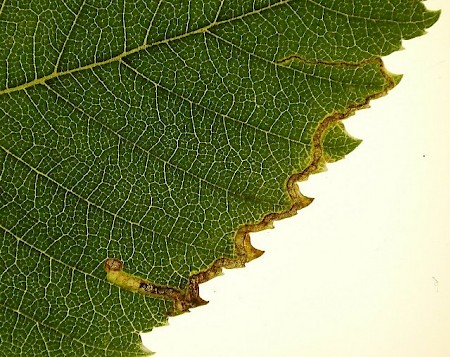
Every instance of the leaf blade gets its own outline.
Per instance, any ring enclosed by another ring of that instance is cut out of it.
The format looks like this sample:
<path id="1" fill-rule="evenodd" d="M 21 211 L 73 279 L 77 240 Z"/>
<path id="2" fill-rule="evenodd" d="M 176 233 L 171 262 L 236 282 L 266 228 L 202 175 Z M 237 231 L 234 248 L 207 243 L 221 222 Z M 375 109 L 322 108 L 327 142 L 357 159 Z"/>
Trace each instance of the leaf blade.
<path id="1" fill-rule="evenodd" d="M 326 8 L 311 1 L 260 3 L 258 8 L 238 14 L 233 3 L 209 2 L 204 12 L 194 11 L 197 16 L 174 16 L 188 7 L 184 1 L 178 9 L 167 3 L 152 3 L 152 10 L 140 1 L 126 14 L 127 4 L 118 3 L 90 5 L 85 2 L 51 5 L 65 8 L 49 9 L 37 0 L 19 10 L 3 2 L 0 17 L 5 35 L 0 59 L 2 131 L 2 229 L 6 238 L 2 243 L 2 255 L 9 254 L 2 267 L 7 284 L 1 303 L 20 317 L 29 316 L 25 324 L 34 343 L 22 336 L 28 349 L 45 354 L 57 342 L 47 328 L 61 332 L 61 351 L 86 350 L 95 346 L 109 353 L 142 353 L 137 333 L 165 323 L 167 313 L 174 310 L 171 301 L 131 293 L 105 282 L 104 259 L 115 258 L 125 262 L 131 274 L 164 286 L 185 290 L 187 296 L 198 294 L 198 283 L 217 274 L 222 266 L 241 265 L 258 254 L 248 243 L 248 230 L 264 228 L 271 220 L 291 214 L 308 202 L 293 189 L 293 174 L 308 176 L 319 163 L 320 139 L 329 122 L 345 118 L 372 98 L 383 94 L 394 85 L 376 58 L 359 54 L 328 54 L 320 44 L 304 56 L 279 43 L 302 43 L 298 37 L 304 24 L 298 20 L 301 6 L 315 10 Z M 402 36 L 416 35 L 435 20 L 435 15 L 426 15 L 420 2 L 414 1 L 419 19 L 404 31 L 392 32 L 391 47 L 375 56 L 398 47 Z M 273 31 L 274 25 L 264 28 L 261 24 L 269 22 L 280 28 L 297 18 L 295 31 L 283 33 L 272 44 L 264 31 Z M 256 32 L 262 44 L 252 45 L 247 36 Z M 61 24 L 53 13 L 67 14 Z M 11 35 L 10 24 L 16 24 L 18 32 Z M 334 48 L 348 48 L 344 40 Z M 24 266 L 32 269 L 26 275 L 21 272 Z M 50 23 L 51 32 L 41 26 Z M 20 346 L 19 337 L 11 343 Z M 24 256 L 19 262 L 11 257 Z M 328 15 L 337 11 L 327 8 Z"/>

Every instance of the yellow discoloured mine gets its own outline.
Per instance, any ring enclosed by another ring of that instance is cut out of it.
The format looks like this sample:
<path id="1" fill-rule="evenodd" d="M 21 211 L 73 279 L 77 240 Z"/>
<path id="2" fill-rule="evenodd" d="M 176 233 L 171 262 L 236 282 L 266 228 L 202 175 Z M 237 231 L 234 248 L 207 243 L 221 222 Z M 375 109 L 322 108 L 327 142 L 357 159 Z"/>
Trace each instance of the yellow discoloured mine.
<path id="1" fill-rule="evenodd" d="M 180 313 L 186 311 L 190 308 L 205 304 L 206 302 L 199 297 L 198 292 L 198 284 L 192 280 L 185 291 L 165 286 L 154 284 L 144 279 L 134 276 L 123 271 L 123 262 L 117 259 L 112 258 L 108 258 L 105 262 L 106 277 L 108 282 L 121 288 L 135 293 L 139 293 L 145 295 L 155 298 L 160 298 L 172 300 L 174 305 L 173 311 L 168 311 L 171 315 Z"/>
<path id="2" fill-rule="evenodd" d="M 130 274 L 123 272 L 123 263 L 116 259 L 108 259 L 105 263 L 105 270 L 107 274 L 107 280 L 111 283 L 125 289 L 135 292 L 139 292 L 141 283 L 144 283 L 143 279 L 138 278 Z"/>

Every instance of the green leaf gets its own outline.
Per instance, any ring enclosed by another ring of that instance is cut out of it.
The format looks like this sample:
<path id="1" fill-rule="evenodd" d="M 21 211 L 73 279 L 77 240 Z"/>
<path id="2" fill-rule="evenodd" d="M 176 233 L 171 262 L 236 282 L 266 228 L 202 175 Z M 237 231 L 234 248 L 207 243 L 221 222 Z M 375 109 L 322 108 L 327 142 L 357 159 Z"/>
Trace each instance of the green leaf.
<path id="1" fill-rule="evenodd" d="M 387 72 L 379 58 L 401 48 L 401 40 L 418 36 L 438 19 L 438 12 L 428 12 L 420 1 L 285 1 L 131 1 L 60 1 L 3 1 L 0 7 L 0 201 L 1 250 L 0 352 L 6 355 L 147 356 L 138 333 L 166 323 L 168 314 L 177 314 L 204 303 L 198 294 L 198 284 L 219 274 L 223 267 L 237 267 L 262 254 L 250 245 L 249 232 L 267 228 L 273 220 L 289 216 L 311 202 L 298 191 L 296 182 L 323 168 L 326 162 L 341 159 L 359 143 L 348 135 L 340 121 L 393 88 L 400 78 Z"/>

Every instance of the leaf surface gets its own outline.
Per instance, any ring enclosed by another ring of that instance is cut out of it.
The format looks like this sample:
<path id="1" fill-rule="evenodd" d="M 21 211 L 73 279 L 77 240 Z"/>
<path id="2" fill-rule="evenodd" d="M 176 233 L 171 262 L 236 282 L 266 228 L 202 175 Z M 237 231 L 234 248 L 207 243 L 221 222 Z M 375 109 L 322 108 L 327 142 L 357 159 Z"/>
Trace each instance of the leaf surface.
<path id="1" fill-rule="evenodd" d="M 239 267 L 262 253 L 251 247 L 248 232 L 268 227 L 273 220 L 289 216 L 311 202 L 298 191 L 296 181 L 322 169 L 327 161 L 339 160 L 356 147 L 359 141 L 349 136 L 340 121 L 391 89 L 400 79 L 386 72 L 380 57 L 400 48 L 402 39 L 418 36 L 436 21 L 439 13 L 426 11 L 421 1 L 308 1 L 304 0 L 264 1 L 59 1 L 3 1 L 0 8 L 0 171 L 1 283 L 0 302 L 0 352 L 7 355 L 146 356 L 138 333 L 166 323 L 168 314 L 176 314 L 204 303 L 198 295 L 198 284 L 217 275 L 223 267 Z"/>

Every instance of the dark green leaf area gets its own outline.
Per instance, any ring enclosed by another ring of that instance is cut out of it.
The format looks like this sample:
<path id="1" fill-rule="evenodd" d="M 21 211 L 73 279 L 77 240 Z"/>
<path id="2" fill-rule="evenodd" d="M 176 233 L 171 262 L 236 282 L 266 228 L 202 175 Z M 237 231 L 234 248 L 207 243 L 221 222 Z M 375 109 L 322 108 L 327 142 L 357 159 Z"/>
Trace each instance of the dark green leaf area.
<path id="1" fill-rule="evenodd" d="M 389 54 L 401 48 L 401 38 L 412 38 L 424 34 L 424 29 L 431 26 L 439 18 L 439 12 L 426 11 L 422 2 L 418 0 L 406 1 L 402 0 L 386 1 L 382 0 L 360 1 L 349 0 L 293 1 L 259 1 L 265 10 L 261 11 L 253 7 L 254 1 L 241 1 L 237 0 L 228 2 L 224 5 L 219 18 L 224 23 L 211 29 L 213 33 L 241 48 L 270 60 L 280 60 L 293 55 L 300 55 L 308 60 L 360 62 L 362 60 Z M 230 17 L 237 20 L 230 21 Z"/>

